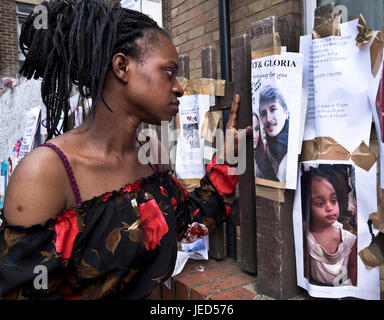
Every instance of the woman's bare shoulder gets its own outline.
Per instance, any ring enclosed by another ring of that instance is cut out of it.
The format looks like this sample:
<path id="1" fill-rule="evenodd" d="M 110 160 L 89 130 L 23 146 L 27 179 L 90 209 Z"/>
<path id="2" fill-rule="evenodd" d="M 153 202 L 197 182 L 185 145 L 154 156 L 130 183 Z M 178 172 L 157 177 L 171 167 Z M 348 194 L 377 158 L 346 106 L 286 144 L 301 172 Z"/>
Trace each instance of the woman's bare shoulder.
<path id="1" fill-rule="evenodd" d="M 67 189 L 69 184 L 63 164 L 57 154 L 49 148 L 45 147 L 38 147 L 33 150 L 22 159 L 13 172 L 7 187 L 4 203 L 4 214 L 5 218 L 10 225 L 17 225 L 27 227 L 37 224 L 42 224 L 51 218 L 55 217 L 66 208 L 67 196 Z"/>

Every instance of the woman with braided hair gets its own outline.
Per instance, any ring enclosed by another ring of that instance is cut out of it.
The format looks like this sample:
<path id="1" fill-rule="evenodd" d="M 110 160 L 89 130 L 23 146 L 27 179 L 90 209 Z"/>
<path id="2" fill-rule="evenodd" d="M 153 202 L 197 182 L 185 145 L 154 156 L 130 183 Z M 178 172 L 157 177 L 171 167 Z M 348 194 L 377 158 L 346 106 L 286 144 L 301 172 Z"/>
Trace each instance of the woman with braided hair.
<path id="1" fill-rule="evenodd" d="M 140 147 L 137 140 L 137 129 L 142 121 L 157 125 L 175 116 L 183 91 L 176 79 L 178 58 L 176 50 L 166 33 L 146 15 L 97 0 L 54 0 L 42 3 L 48 11 L 48 29 L 33 28 L 34 15 L 30 16 L 23 26 L 19 44 L 27 57 L 19 73 L 29 78 L 42 78 L 41 95 L 47 110 L 48 141 L 30 152 L 18 165 L 8 185 L 0 229 L 0 297 L 6 299 L 142 299 L 148 296 L 152 289 L 171 275 L 175 264 L 177 249 L 177 239 L 181 239 L 192 222 L 204 223 L 211 229 L 223 221 L 230 211 L 232 204 L 227 201 L 237 182 L 237 176 L 227 175 L 228 164 L 218 165 L 214 156 L 199 187 L 188 193 L 173 175 L 169 165 L 150 165 L 141 163 L 138 158 Z M 67 131 L 68 103 L 73 84 L 77 87 L 81 97 L 92 98 L 92 111 L 82 125 L 73 130 Z M 227 128 L 234 129 L 240 97 L 236 94 Z M 57 126 L 63 113 L 63 134 L 58 135 Z M 161 149 L 160 143 L 151 138 L 148 142 Z M 45 278 L 36 271 L 36 267 L 49 275 Z"/>

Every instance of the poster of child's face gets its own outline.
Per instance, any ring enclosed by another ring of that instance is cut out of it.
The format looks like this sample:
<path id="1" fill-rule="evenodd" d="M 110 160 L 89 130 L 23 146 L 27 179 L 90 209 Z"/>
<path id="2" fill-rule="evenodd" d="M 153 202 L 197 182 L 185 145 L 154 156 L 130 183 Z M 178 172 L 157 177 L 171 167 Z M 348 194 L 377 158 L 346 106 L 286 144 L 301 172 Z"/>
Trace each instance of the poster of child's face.
<path id="1" fill-rule="evenodd" d="M 303 218 L 304 268 L 304 274 L 310 284 L 321 286 L 357 286 L 357 208 L 354 169 L 352 165 L 342 164 L 308 164 L 302 164 L 301 189 L 301 201 Z"/>
<path id="2" fill-rule="evenodd" d="M 191 123 L 189 124 L 183 124 L 183 137 L 187 143 L 190 147 L 191 148 L 199 148 L 200 146 L 200 140 L 198 128 L 198 123 Z"/>
<path id="3" fill-rule="evenodd" d="M 280 90 L 277 88 L 267 85 L 254 93 L 253 130 L 254 161 L 255 169 L 255 177 L 279 182 L 285 182 L 288 146 L 289 120 L 289 111 L 286 100 Z"/>

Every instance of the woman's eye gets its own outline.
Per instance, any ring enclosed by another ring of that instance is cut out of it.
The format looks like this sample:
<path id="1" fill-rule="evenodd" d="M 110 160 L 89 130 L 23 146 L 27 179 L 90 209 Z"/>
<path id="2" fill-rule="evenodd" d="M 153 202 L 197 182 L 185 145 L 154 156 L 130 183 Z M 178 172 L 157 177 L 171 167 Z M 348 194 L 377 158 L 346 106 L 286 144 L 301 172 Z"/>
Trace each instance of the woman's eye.
<path id="1" fill-rule="evenodd" d="M 171 70 L 166 70 L 166 71 L 171 79 L 172 75 L 173 77 L 173 71 Z"/>

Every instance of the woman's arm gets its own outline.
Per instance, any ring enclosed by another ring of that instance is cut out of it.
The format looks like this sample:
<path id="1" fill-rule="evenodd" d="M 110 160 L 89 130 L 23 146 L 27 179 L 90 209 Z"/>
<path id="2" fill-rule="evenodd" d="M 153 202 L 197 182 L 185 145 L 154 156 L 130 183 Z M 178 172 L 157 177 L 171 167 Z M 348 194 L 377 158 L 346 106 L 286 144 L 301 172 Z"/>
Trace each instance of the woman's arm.
<path id="1" fill-rule="evenodd" d="M 4 203 L 4 217 L 9 225 L 28 227 L 38 224 L 43 224 L 49 219 L 55 217 L 66 208 L 69 183 L 65 170 L 61 162 L 55 153 L 51 150 L 47 148 L 36 148 L 29 153 L 17 166 L 11 177 L 6 191 Z"/>

